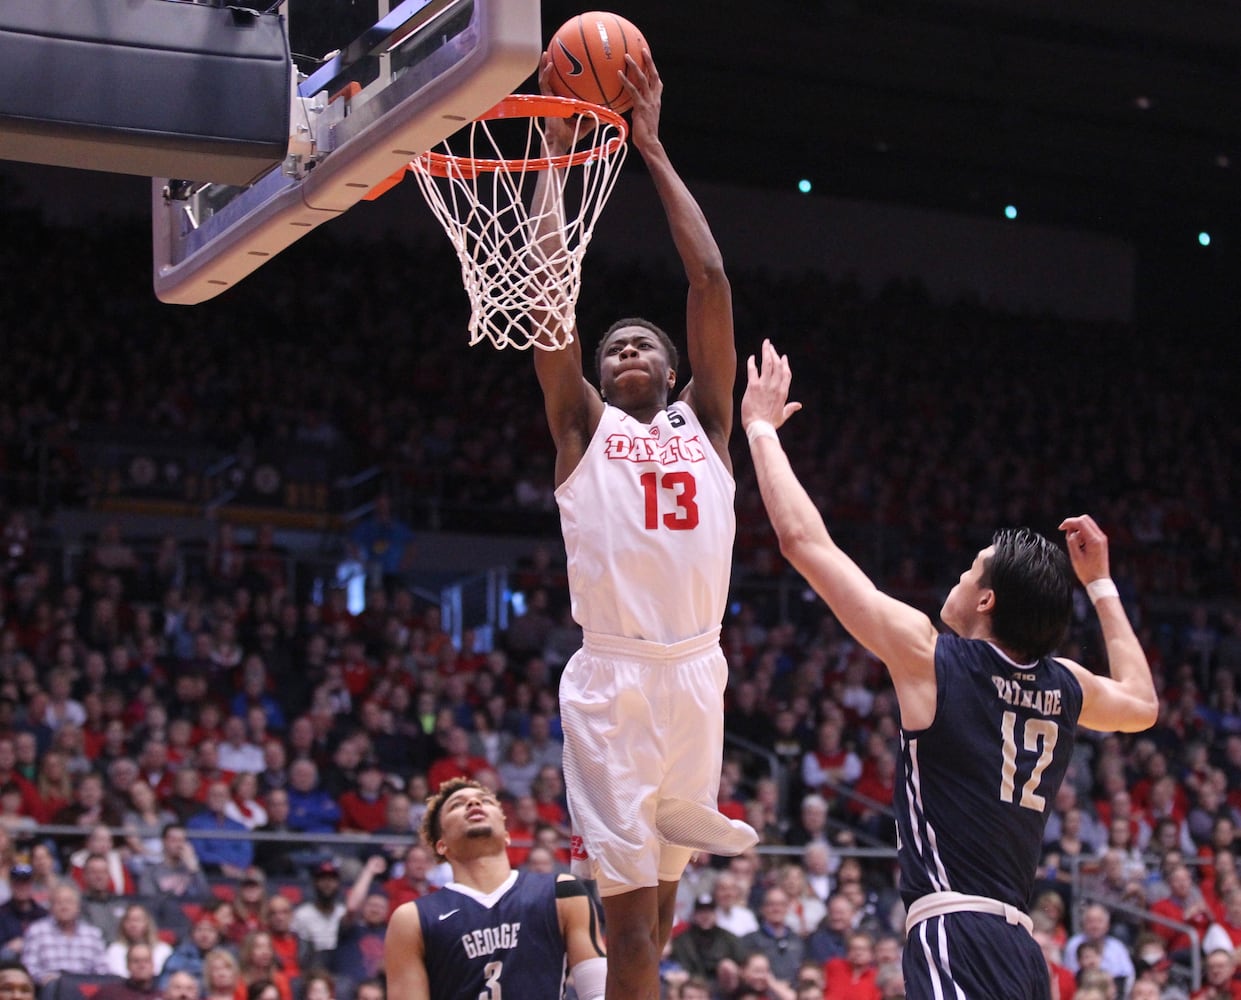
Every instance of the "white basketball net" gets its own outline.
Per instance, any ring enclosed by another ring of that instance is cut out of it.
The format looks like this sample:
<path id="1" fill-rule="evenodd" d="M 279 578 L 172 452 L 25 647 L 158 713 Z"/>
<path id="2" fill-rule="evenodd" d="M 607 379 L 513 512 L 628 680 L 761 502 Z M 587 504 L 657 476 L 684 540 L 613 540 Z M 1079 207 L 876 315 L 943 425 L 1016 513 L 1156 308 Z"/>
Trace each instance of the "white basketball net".
<path id="1" fill-rule="evenodd" d="M 471 306 L 470 345 L 489 339 L 496 348 L 561 350 L 572 342 L 582 262 L 597 219 L 614 186 L 627 151 L 627 128 L 621 116 L 607 109 L 563 98 L 514 96 L 410 164 L 424 196 L 456 249 Z M 574 140 L 566 156 L 544 157 L 545 116 L 569 119 Z M 537 211 L 533 205 L 536 182 L 545 171 L 552 196 L 542 200 L 549 210 Z"/>

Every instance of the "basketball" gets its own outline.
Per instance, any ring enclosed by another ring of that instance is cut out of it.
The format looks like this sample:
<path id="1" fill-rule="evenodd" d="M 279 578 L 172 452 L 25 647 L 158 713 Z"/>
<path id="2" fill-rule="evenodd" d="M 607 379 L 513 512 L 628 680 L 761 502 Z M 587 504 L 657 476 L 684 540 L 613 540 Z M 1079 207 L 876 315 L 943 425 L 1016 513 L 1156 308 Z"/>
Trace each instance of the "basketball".
<path id="1" fill-rule="evenodd" d="M 552 37 L 548 49 L 552 64 L 550 84 L 553 93 L 559 96 L 575 98 L 608 107 L 621 114 L 629 109 L 632 102 L 617 73 L 627 71 L 626 54 L 631 54 L 640 62 L 645 39 L 633 23 L 616 14 L 603 11 L 592 11 L 575 16 L 559 28 Z"/>

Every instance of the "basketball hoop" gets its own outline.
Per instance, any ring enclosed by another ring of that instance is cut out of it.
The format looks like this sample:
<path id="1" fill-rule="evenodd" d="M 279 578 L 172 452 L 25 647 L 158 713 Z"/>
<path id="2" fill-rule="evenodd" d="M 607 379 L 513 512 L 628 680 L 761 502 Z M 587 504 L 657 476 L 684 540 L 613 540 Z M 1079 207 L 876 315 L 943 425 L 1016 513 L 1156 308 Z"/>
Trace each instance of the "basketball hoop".
<path id="1" fill-rule="evenodd" d="M 617 112 L 578 99 L 514 94 L 454 135 L 409 164 L 425 197 L 456 250 L 471 308 L 470 345 L 489 339 L 496 348 L 561 350 L 571 342 L 583 260 L 597 219 L 614 186 L 627 151 L 627 124 Z M 546 118 L 571 119 L 572 141 L 564 155 L 545 156 Z M 547 207 L 533 206 L 533 195 L 539 174 L 549 171 Z"/>

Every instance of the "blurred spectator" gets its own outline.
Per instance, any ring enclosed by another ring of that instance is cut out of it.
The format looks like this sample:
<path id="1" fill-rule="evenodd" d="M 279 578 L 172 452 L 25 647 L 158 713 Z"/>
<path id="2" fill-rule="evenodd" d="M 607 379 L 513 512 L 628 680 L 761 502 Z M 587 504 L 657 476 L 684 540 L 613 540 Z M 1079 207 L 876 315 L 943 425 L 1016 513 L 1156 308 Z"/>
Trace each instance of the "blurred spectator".
<path id="1" fill-rule="evenodd" d="M 548 591 L 540 586 L 527 593 L 523 595 L 524 603 L 510 621 L 504 640 L 506 651 L 517 661 L 524 661 L 532 657 L 541 656 L 552 630 L 556 627 L 556 621 L 551 612 Z"/>
<path id="2" fill-rule="evenodd" d="M 269 935 L 265 930 L 259 929 L 248 932 L 242 940 L 239 952 L 239 971 L 241 982 L 248 987 L 258 983 L 269 983 L 275 986 L 281 1000 L 293 1000 L 293 990 L 288 976 L 280 967 Z"/>
<path id="3" fill-rule="evenodd" d="M 848 934 L 853 928 L 857 909 L 847 896 L 837 893 L 829 897 L 826 906 L 826 915 L 817 927 L 807 936 L 806 951 L 808 956 L 824 963 L 831 958 L 842 958 L 846 955 Z"/>
<path id="4" fill-rule="evenodd" d="M 139 942 L 128 945 L 126 954 L 126 967 L 125 978 L 119 982 L 104 983 L 95 994 L 96 1000 L 154 1000 L 161 995 L 157 981 L 155 963 L 151 946 L 145 942 Z"/>
<path id="5" fill-rule="evenodd" d="M 256 654 L 245 657 L 242 670 L 241 689 L 234 697 L 230 706 L 231 714 L 246 719 L 250 710 L 257 708 L 262 712 L 268 729 L 278 733 L 283 732 L 286 727 L 285 711 L 280 701 L 271 691 L 267 668 L 262 657 Z M 260 622 L 257 646 L 262 649 L 265 641 L 274 652 L 276 623 Z"/>
<path id="6" fill-rule="evenodd" d="M 191 845 L 204 872 L 238 880 L 253 861 L 254 847 L 252 840 L 233 837 L 192 836 L 199 833 L 219 834 L 239 834 L 248 832 L 245 826 L 227 816 L 226 810 L 231 801 L 229 785 L 222 781 L 214 781 L 207 788 L 206 808 L 189 818 L 186 824 L 187 833 L 191 835 Z"/>
<path id="7" fill-rule="evenodd" d="M 1047 932 L 1036 928 L 1031 934 L 1042 950 L 1050 976 L 1053 1000 L 1071 1000 L 1076 989 L 1076 980 L 1072 972 L 1064 966 L 1062 950 Z"/>
<path id="8" fill-rule="evenodd" d="M 1124 943 L 1110 933 L 1111 915 L 1106 906 L 1093 902 L 1083 909 L 1081 917 L 1081 931 L 1068 939 L 1063 950 L 1065 967 L 1075 974 L 1079 971 L 1078 950 L 1083 943 L 1088 942 L 1095 946 L 1099 953 L 1099 966 L 1120 984 L 1121 996 L 1127 995 L 1132 986 L 1135 976 L 1135 969 L 1128 949 Z"/>
<path id="9" fill-rule="evenodd" d="M 337 942 L 330 968 L 336 978 L 338 998 L 352 1000 L 358 983 L 375 977 L 383 972 L 384 943 L 390 911 L 390 901 L 382 889 L 373 881 L 386 871 L 387 865 L 381 856 L 373 856 L 365 865 L 345 898 L 345 912 L 340 921 Z"/>
<path id="10" fill-rule="evenodd" d="M 300 869 L 297 858 L 305 854 L 276 839 L 262 839 L 255 842 L 254 865 L 273 877 L 288 877 L 297 874 Z M 266 834 L 275 834 L 295 832 L 289 823 L 290 804 L 288 790 L 280 788 L 268 791 L 264 801 L 268 821 L 258 827 L 257 831 Z M 310 851 L 311 856 L 318 856 L 318 852 Z"/>
<path id="11" fill-rule="evenodd" d="M 84 846 L 71 854 L 69 859 L 71 876 L 81 888 L 87 885 L 85 870 L 88 860 L 94 858 L 103 859 L 107 886 L 118 895 L 132 895 L 135 890 L 134 883 L 127 868 L 125 856 L 115 845 L 112 829 L 104 824 L 92 828 L 85 840 Z"/>
<path id="12" fill-rule="evenodd" d="M 181 971 L 168 976 L 162 987 L 162 1000 L 199 1000 L 201 992 L 199 980 L 187 972 Z"/>
<path id="13" fill-rule="evenodd" d="M 673 937 L 671 943 L 671 955 L 685 972 L 713 984 L 717 981 L 718 969 L 722 963 L 731 963 L 734 972 L 743 962 L 747 952 L 737 936 L 717 925 L 715 902 L 709 894 L 695 899 L 689 925 Z"/>
<path id="14" fill-rule="evenodd" d="M 1229 949 L 1219 949 L 1207 953 L 1204 964 L 1204 979 L 1203 986 L 1191 994 L 1191 1000 L 1241 1000 L 1241 980 L 1236 979 L 1237 961 L 1233 951 Z"/>
<path id="15" fill-rule="evenodd" d="M 434 860 L 430 851 L 420 843 L 414 843 L 406 847 L 401 875 L 387 879 L 383 884 L 383 890 L 388 899 L 390 912 L 394 912 L 397 907 L 434 891 L 436 887 L 430 881 L 428 876 L 433 866 Z"/>
<path id="16" fill-rule="evenodd" d="M 20 959 L 25 931 L 35 921 L 47 916 L 49 910 L 32 899 L 33 881 L 33 870 L 29 864 L 21 863 L 12 866 L 10 873 L 11 897 L 0 905 L 0 960 L 8 961 Z"/>
<path id="17" fill-rule="evenodd" d="M 785 837 L 785 842 L 790 846 L 804 846 L 814 842 L 828 844 L 828 821 L 829 809 L 827 799 L 816 791 L 804 796 L 801 801 L 797 819 L 790 827 Z"/>
<path id="18" fill-rule="evenodd" d="M 258 799 L 259 792 L 257 775 L 253 772 L 241 771 L 236 774 L 230 784 L 230 797 L 223 813 L 230 819 L 240 824 L 247 829 L 252 830 L 259 828 L 268 822 L 267 810 Z"/>
<path id="19" fill-rule="evenodd" d="M 264 922 L 267 902 L 266 893 L 267 886 L 265 873 L 259 868 L 252 865 L 245 870 L 238 880 L 236 890 L 229 904 L 233 914 L 233 921 L 230 931 L 230 941 L 239 942 L 248 934 L 264 928 Z"/>
<path id="20" fill-rule="evenodd" d="M 118 925 L 117 937 L 108 944 L 105 950 L 105 960 L 111 973 L 124 976 L 130 972 L 127 964 L 130 948 L 135 945 L 144 945 L 149 949 L 153 967 L 153 976 L 159 976 L 173 949 L 167 942 L 160 940 L 153 919 L 144 905 L 131 903 L 125 907 Z"/>
<path id="21" fill-rule="evenodd" d="M 831 895 L 832 889 L 831 862 L 832 858 L 827 842 L 816 840 L 805 845 L 802 855 L 808 889 L 825 904 Z"/>
<path id="22" fill-rule="evenodd" d="M 277 739 L 270 738 L 263 744 L 264 768 L 257 776 L 260 790 L 265 795 L 275 789 L 286 789 L 288 785 L 288 756 L 284 743 Z"/>
<path id="23" fill-rule="evenodd" d="M 45 842 L 39 841 L 32 846 L 30 855 L 33 874 L 31 893 L 33 899 L 43 905 L 50 905 L 52 893 L 56 887 L 65 882 L 60 873 L 57 859 L 50 846 Z"/>
<path id="24" fill-rule="evenodd" d="M 33 922 L 25 932 L 21 958 L 36 983 L 43 984 L 64 973 L 87 974 L 102 974 L 107 972 L 104 938 L 99 928 L 82 919 L 80 894 L 77 888 L 69 884 L 60 884 L 52 891 L 49 916 Z"/>
<path id="25" fill-rule="evenodd" d="M 42 805 L 40 812 L 32 815 L 54 816 L 69 804 L 73 796 L 73 781 L 68 771 L 65 758 L 62 754 L 50 750 L 43 755 L 39 761 L 34 784 L 35 791 Z M 14 783 L 21 791 L 24 810 L 27 806 L 26 794 L 19 783 Z"/>
<path id="26" fill-rule="evenodd" d="M 291 979 L 297 979 L 310 968 L 315 954 L 313 945 L 292 930 L 293 901 L 283 894 L 275 893 L 266 900 L 264 926 L 268 932 L 273 948 L 282 968 Z"/>
<path id="27" fill-rule="evenodd" d="M 101 930 L 105 944 L 116 940 L 120 922 L 125 909 L 124 897 L 116 892 L 106 858 L 99 854 L 90 854 L 82 866 L 81 917 Z"/>
<path id="28" fill-rule="evenodd" d="M 318 768 L 312 760 L 302 758 L 294 761 L 289 768 L 290 781 L 287 793 L 289 805 L 288 826 L 290 830 L 301 833 L 335 833 L 340 816 L 340 808 L 334 798 L 320 786 Z"/>
<path id="29" fill-rule="evenodd" d="M 166 824 L 177 821 L 175 815 L 158 804 L 154 790 L 142 779 L 132 785 L 129 795 L 129 808 L 123 813 L 122 826 L 128 833 L 126 838 L 131 866 L 139 873 L 146 865 L 160 861 L 163 855 L 162 833 Z"/>
<path id="30" fill-rule="evenodd" d="M 826 906 L 809 888 L 804 870 L 800 865 L 790 862 L 781 866 L 776 873 L 777 884 L 785 893 L 788 900 L 788 911 L 787 922 L 794 932 L 803 938 L 817 928 L 826 915 Z"/>
<path id="31" fill-rule="evenodd" d="M 240 714 L 231 714 L 222 722 L 223 739 L 216 749 L 218 766 L 223 771 L 235 774 L 241 772 L 260 773 L 265 767 L 262 748 L 248 740 L 244 716 Z"/>
<path id="32" fill-rule="evenodd" d="M 1128 867 L 1128 859 L 1124 852 L 1117 849 L 1109 849 L 1104 854 L 1101 862 L 1096 870 L 1086 872 L 1082 880 L 1083 889 L 1092 898 L 1111 908 L 1115 906 L 1144 909 L 1146 905 L 1145 882 L 1141 879 L 1130 878 Z M 1124 942 L 1132 945 L 1140 928 L 1135 919 L 1118 912 L 1113 921 L 1113 933 Z"/>
<path id="33" fill-rule="evenodd" d="M 716 904 L 716 913 L 717 925 L 729 931 L 740 938 L 758 930 L 759 926 L 758 920 L 754 913 L 745 903 L 746 891 L 733 873 L 726 871 L 720 873 L 715 882 L 713 894 Z"/>
<path id="34" fill-rule="evenodd" d="M 742 965 L 739 972 L 739 988 L 731 994 L 739 1000 L 791 1000 L 793 994 L 789 982 L 777 976 L 767 955 L 761 951 L 752 951 Z"/>
<path id="35" fill-rule="evenodd" d="M 34 785 L 16 770 L 17 760 L 12 738 L 0 736 L 0 786 L 14 785 L 21 792 L 21 814 L 38 818 L 45 817 L 44 806 Z"/>
<path id="36" fill-rule="evenodd" d="M 527 740 L 532 758 L 539 766 L 540 770 L 550 767 L 559 772 L 562 766 L 563 752 L 563 736 L 557 731 L 553 731 L 552 718 L 547 712 L 535 712 L 530 715 Z"/>
<path id="37" fill-rule="evenodd" d="M 339 798 L 340 815 L 339 828 L 341 832 L 364 833 L 373 833 L 385 825 L 387 818 L 388 793 L 385 788 L 386 780 L 378 761 L 373 758 L 365 758 L 358 770 L 356 787 L 345 791 Z"/>
<path id="38" fill-rule="evenodd" d="M 17 998 L 17 1000 L 33 1000 L 37 993 L 36 984 L 25 967 L 18 960 L 6 959 L 0 967 L 0 990 L 7 996 Z"/>
<path id="39" fill-rule="evenodd" d="M 198 768 L 186 761 L 172 775 L 170 789 L 162 800 L 165 806 L 174 813 L 181 823 L 185 823 L 202 810 L 206 797 L 206 786 Z"/>
<path id="40" fill-rule="evenodd" d="M 444 755 L 432 763 L 427 776 L 430 790 L 433 794 L 443 782 L 453 777 L 475 778 L 481 771 L 490 769 L 490 764 L 485 758 L 474 755 L 470 752 L 469 733 L 461 726 L 454 726 L 449 729 L 445 739 Z"/>
<path id="41" fill-rule="evenodd" d="M 851 931 L 847 938 L 845 956 L 828 959 L 825 964 L 825 994 L 834 998 L 838 997 L 842 1000 L 883 1000 L 877 984 L 878 969 L 874 955 L 874 939 L 866 931 Z"/>
<path id="42" fill-rule="evenodd" d="M 244 991 L 239 961 L 233 953 L 221 947 L 217 947 L 208 952 L 203 959 L 202 983 L 204 1000 L 237 1000 L 239 990 Z"/>
<path id="43" fill-rule="evenodd" d="M 789 899 L 784 890 L 774 886 L 764 893 L 760 911 L 759 928 L 741 937 L 742 947 L 748 951 L 758 950 L 768 958 L 772 975 L 786 982 L 792 982 L 804 957 L 805 949 L 804 941 L 788 923 Z"/>
<path id="44" fill-rule="evenodd" d="M 1220 948 L 1236 952 L 1241 948 L 1241 888 L 1234 887 L 1224 894 L 1222 911 L 1211 925 L 1203 939 L 1202 946 L 1205 954 Z"/>
<path id="45" fill-rule="evenodd" d="M 835 796 L 835 787 L 854 783 L 860 777 L 862 769 L 861 762 L 853 751 L 843 745 L 841 725 L 832 719 L 820 724 L 817 730 L 815 748 L 803 755 L 801 780 L 808 789 L 816 790 L 830 803 Z"/>
<path id="46" fill-rule="evenodd" d="M 302 1000 L 336 1000 L 336 988 L 334 976 L 320 968 L 312 971 L 306 976 L 302 985 Z"/>
<path id="47" fill-rule="evenodd" d="M 204 982 L 206 957 L 221 947 L 223 940 L 219 926 L 210 910 L 202 910 L 193 920 L 189 931 L 174 948 L 163 965 L 162 978 L 166 986 L 180 973 L 189 974 L 199 985 Z"/>
<path id="48" fill-rule="evenodd" d="M 161 861 L 145 866 L 139 878 L 138 893 L 147 897 L 166 895 L 187 900 L 200 900 L 210 895 L 210 889 L 184 825 L 177 823 L 171 823 L 165 826 L 161 839 L 163 848 Z"/>
<path id="49" fill-rule="evenodd" d="M 386 493 L 381 493 L 375 497 L 373 512 L 355 527 L 349 537 L 350 543 L 355 546 L 365 566 L 370 586 L 381 586 L 390 593 L 403 586 L 413 566 L 416 553 L 412 528 L 393 515 L 391 497 Z"/>
<path id="50" fill-rule="evenodd" d="M 292 930 L 312 945 L 319 954 L 329 953 L 336 947 L 340 923 L 345 913 L 345 906 L 340 897 L 340 870 L 334 861 L 323 861 L 312 872 L 313 888 L 312 897 L 296 907 L 292 919 Z"/>
<path id="51" fill-rule="evenodd" d="M 1198 930 L 1199 941 L 1211 922 L 1211 915 L 1189 868 L 1183 864 L 1175 864 L 1168 874 L 1169 895 L 1151 905 L 1151 912 L 1180 923 L 1189 924 Z M 1162 939 L 1170 955 L 1175 959 L 1190 948 L 1190 939 L 1186 934 L 1160 924 L 1151 923 L 1150 929 Z"/>

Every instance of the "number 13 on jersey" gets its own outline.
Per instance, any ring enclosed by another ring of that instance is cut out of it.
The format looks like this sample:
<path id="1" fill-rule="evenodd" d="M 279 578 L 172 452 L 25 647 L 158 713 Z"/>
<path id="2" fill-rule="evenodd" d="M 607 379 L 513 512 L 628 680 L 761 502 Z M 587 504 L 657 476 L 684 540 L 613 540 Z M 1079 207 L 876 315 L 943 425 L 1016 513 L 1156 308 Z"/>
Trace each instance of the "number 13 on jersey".
<path id="1" fill-rule="evenodd" d="M 697 487 L 693 474 L 687 471 L 674 471 L 662 473 L 651 472 L 643 473 L 640 477 L 644 498 L 645 529 L 657 530 L 661 527 L 671 530 L 692 530 L 699 525 L 699 509 L 695 499 Z"/>

